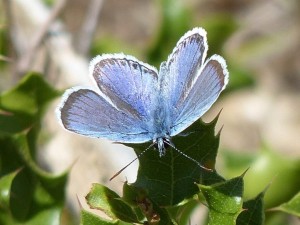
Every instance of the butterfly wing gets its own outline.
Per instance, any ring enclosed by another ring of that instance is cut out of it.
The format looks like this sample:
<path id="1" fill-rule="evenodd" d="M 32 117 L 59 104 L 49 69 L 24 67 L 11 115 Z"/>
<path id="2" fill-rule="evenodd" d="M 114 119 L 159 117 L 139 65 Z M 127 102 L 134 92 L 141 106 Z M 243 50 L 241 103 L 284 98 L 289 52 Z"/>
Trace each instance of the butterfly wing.
<path id="1" fill-rule="evenodd" d="M 109 55 L 99 56 L 92 60 L 90 67 L 90 72 L 99 88 L 101 92 L 96 92 L 90 89 L 84 88 L 74 88 L 67 91 L 64 95 L 63 100 L 57 111 L 58 117 L 65 128 L 73 132 L 92 137 L 105 138 L 116 142 L 133 143 L 141 143 L 152 139 L 151 117 L 152 107 L 151 101 L 154 101 L 153 90 L 157 89 L 157 73 L 156 69 L 135 59 L 135 58 L 119 54 L 117 55 Z"/>
<path id="2" fill-rule="evenodd" d="M 201 67 L 203 63 L 206 56 L 208 47 L 206 37 L 206 31 L 201 28 L 194 28 L 194 29 L 186 33 L 178 42 L 172 53 L 168 58 L 166 62 L 162 63 L 160 70 L 160 87 L 163 94 L 165 98 L 169 100 L 169 105 L 174 107 L 174 104 L 182 104 L 184 100 L 183 96 L 186 90 L 195 77 L 198 71 Z M 177 110 L 175 106 L 176 114 Z"/>
<path id="3" fill-rule="evenodd" d="M 161 81 L 161 87 L 167 100 L 169 98 L 168 105 L 169 115 L 172 122 L 170 126 L 170 134 L 173 136 L 179 133 L 189 126 L 203 115 L 211 106 L 216 100 L 221 92 L 226 86 L 228 79 L 228 72 L 226 68 L 226 64 L 223 58 L 219 56 L 213 56 L 211 59 L 204 63 L 208 47 L 206 37 L 206 32 L 200 28 L 196 28 L 187 33 L 180 39 L 166 63 L 162 64 L 161 71 L 164 75 Z"/>
<path id="4" fill-rule="evenodd" d="M 203 69 L 199 71 L 198 75 L 187 91 L 184 102 L 180 106 L 180 110 L 178 110 L 178 114 L 173 115 L 174 119 L 171 128 L 172 135 L 178 134 L 197 120 L 210 108 L 217 99 L 220 94 L 225 88 L 228 82 L 228 72 L 226 68 L 226 63 L 224 59 L 220 56 L 214 55 L 203 65 Z"/>
<path id="5" fill-rule="evenodd" d="M 125 111 L 131 109 L 128 113 L 140 118 L 141 117 L 147 120 L 152 117 L 153 110 L 155 98 L 155 94 L 158 89 L 158 75 L 156 68 L 153 67 L 145 63 L 139 61 L 134 57 L 121 54 L 106 54 L 101 56 L 98 56 L 91 61 L 90 68 L 90 74 L 102 93 L 109 98 L 112 103 L 119 109 Z"/>

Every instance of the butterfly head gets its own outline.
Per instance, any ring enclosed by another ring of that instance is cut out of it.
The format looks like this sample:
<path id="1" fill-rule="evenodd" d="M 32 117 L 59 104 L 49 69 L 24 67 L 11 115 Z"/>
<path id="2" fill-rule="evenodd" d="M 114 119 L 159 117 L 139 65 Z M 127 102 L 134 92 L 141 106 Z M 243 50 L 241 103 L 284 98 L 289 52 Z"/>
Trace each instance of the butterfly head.
<path id="1" fill-rule="evenodd" d="M 159 152 L 159 156 L 161 157 L 165 155 L 166 151 L 167 148 L 171 146 L 172 147 L 174 146 L 173 142 L 171 140 L 170 136 L 164 136 L 166 137 L 161 137 L 157 138 L 152 142 L 154 142 L 154 146 Z"/>

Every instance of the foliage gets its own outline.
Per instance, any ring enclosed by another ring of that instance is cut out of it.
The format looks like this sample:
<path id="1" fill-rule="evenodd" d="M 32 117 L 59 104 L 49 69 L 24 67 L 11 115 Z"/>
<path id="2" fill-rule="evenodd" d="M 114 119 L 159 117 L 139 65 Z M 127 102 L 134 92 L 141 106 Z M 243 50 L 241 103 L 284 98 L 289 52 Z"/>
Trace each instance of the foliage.
<path id="1" fill-rule="evenodd" d="M 175 212 L 182 211 L 186 204 L 190 202 L 195 202 L 193 196 L 197 195 L 198 197 L 196 204 L 206 204 L 209 210 L 209 224 L 264 224 L 265 217 L 264 212 L 264 199 L 265 191 L 259 194 L 254 198 L 247 201 L 243 201 L 244 189 L 244 175 L 229 180 L 225 180 L 216 172 L 209 172 L 202 169 L 171 148 L 164 157 L 160 158 L 156 151 L 150 150 L 143 154 L 140 160 L 140 166 L 136 182 L 132 184 L 124 183 L 123 197 L 118 196 L 117 194 L 103 186 L 95 184 L 87 197 L 87 201 L 91 208 L 102 210 L 114 220 L 110 222 L 106 221 L 107 224 L 114 224 L 116 220 L 132 223 L 143 223 L 146 219 L 149 224 L 186 224 L 187 220 L 183 222 L 183 218 L 187 219 L 191 212 L 187 211 L 179 214 Z M 207 124 L 200 121 L 194 124 L 184 132 L 187 136 L 174 137 L 174 144 L 185 153 L 210 168 L 214 168 L 219 140 L 219 135 L 214 136 L 214 129 L 217 119 Z M 299 215 L 299 196 L 278 208 L 283 211 L 296 215 Z M 143 145 L 131 145 L 135 150 L 137 154 L 148 147 L 146 143 Z M 297 190 L 297 179 L 293 176 L 293 180 L 296 184 L 293 184 Z M 195 187 L 197 182 L 199 190 Z M 253 180 L 252 184 L 257 184 Z M 294 169 L 288 172 L 292 173 Z"/>
<path id="2" fill-rule="evenodd" d="M 64 204 L 64 190 L 68 174 L 64 173 L 58 176 L 54 176 L 41 169 L 35 162 L 36 142 L 40 129 L 40 125 L 43 113 L 48 103 L 60 94 L 60 93 L 47 84 L 39 74 L 31 73 L 24 77 L 16 87 L 0 95 L 0 144 L 1 148 L 0 155 L 0 224 L 28 224 L 32 225 L 37 224 L 59 224 L 61 211 Z"/>
<path id="3" fill-rule="evenodd" d="M 208 216 L 208 224 L 236 224 L 240 225 L 249 224 L 264 224 L 265 220 L 265 214 L 264 197 L 268 190 L 258 193 L 256 197 L 248 200 L 244 200 L 244 189 L 245 177 L 251 172 L 245 172 L 240 176 L 227 180 L 222 177 L 217 171 L 211 172 L 205 170 L 176 151 L 170 148 L 164 157 L 159 157 L 157 151 L 153 150 L 149 150 L 142 155 L 139 168 L 136 182 L 132 184 L 125 183 L 123 187 L 123 195 L 122 197 L 106 187 L 95 183 L 86 198 L 88 203 L 91 208 L 103 211 L 111 220 L 103 219 L 100 217 L 96 217 L 99 224 L 147 223 L 148 224 L 187 224 L 192 211 L 197 206 L 202 205 L 206 205 L 209 211 Z M 214 129 L 217 118 L 210 123 L 196 122 L 184 132 L 185 136 L 179 136 L 174 138 L 175 146 L 186 154 L 192 157 L 208 168 L 215 168 L 215 163 L 219 141 L 219 134 L 214 135 Z M 299 215 L 299 195 L 290 201 L 282 205 L 277 209 L 293 215 Z M 137 154 L 148 147 L 149 144 L 131 145 Z M 85 222 L 91 216 L 94 220 L 96 215 L 88 214 L 84 210 L 82 213 L 82 224 L 90 224 Z M 294 192 L 299 187 L 296 182 Z M 190 204 L 189 210 L 186 210 L 186 206 Z M 252 180 L 253 185 L 257 184 Z M 294 177 L 293 181 L 298 180 Z M 288 172 L 292 173 L 293 169 Z"/>

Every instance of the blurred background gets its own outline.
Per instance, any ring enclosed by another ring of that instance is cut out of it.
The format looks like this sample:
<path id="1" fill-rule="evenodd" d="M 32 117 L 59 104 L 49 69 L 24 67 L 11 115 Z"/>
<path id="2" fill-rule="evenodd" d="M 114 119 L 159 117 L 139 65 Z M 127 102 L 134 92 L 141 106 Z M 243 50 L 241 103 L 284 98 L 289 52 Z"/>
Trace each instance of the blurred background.
<path id="1" fill-rule="evenodd" d="M 207 31 L 209 50 L 208 56 L 218 53 L 226 59 L 230 76 L 229 85 L 218 101 L 202 119 L 206 122 L 211 121 L 222 108 L 216 132 L 223 127 L 217 164 L 218 172 L 228 178 L 239 175 L 249 167 L 248 173 L 245 178 L 249 187 L 245 194 L 246 199 L 253 197 L 261 191 L 271 182 L 275 184 L 277 179 L 281 188 L 288 189 L 291 181 L 291 192 L 295 194 L 295 188 L 300 190 L 300 183 L 290 170 L 289 165 L 296 163 L 293 159 L 299 159 L 300 137 L 300 2 L 296 0 L 254 0 L 250 1 L 226 0 L 156 0 L 87 0 L 2 0 L 0 4 L 0 92 L 10 89 L 29 71 L 39 71 L 51 85 L 60 90 L 77 85 L 86 86 L 93 85 L 88 75 L 88 66 L 90 59 L 99 54 L 124 52 L 157 67 L 166 59 L 181 36 L 194 27 L 203 27 Z M 130 148 L 107 141 L 91 139 L 72 134 L 62 129 L 56 119 L 54 111 L 59 98 L 46 110 L 46 115 L 43 119 L 42 130 L 37 157 L 39 166 L 48 171 L 59 173 L 71 167 L 67 188 L 67 201 L 70 212 L 78 215 L 81 204 L 85 208 L 84 197 L 93 183 L 99 182 L 108 186 L 120 193 L 124 181 L 134 182 L 138 164 L 132 165 L 110 183 L 108 179 L 136 156 Z M 266 205 L 271 207 L 279 203 L 270 197 Z M 284 219 L 291 224 L 299 224 L 299 221 L 293 218 Z M 282 174 L 285 178 L 292 173 L 291 178 L 283 181 L 277 178 Z M 281 198 L 287 200 L 292 195 L 287 193 Z M 261 174 L 263 183 L 255 183 Z M 273 194 L 281 190 L 275 188 Z"/>

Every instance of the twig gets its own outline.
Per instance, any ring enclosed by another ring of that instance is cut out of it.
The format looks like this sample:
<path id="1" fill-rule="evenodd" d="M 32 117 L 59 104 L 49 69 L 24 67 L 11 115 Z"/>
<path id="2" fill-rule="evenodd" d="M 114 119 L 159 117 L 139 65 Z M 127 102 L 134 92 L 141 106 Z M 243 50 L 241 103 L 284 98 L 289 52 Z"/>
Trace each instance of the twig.
<path id="1" fill-rule="evenodd" d="M 12 39 L 13 39 L 14 33 L 13 28 L 14 30 L 15 26 L 13 26 L 13 18 L 12 13 L 11 4 L 10 0 L 4 0 L 3 2 L 4 10 L 6 13 L 6 26 L 8 29 L 9 34 L 11 38 Z"/>
<path id="2" fill-rule="evenodd" d="M 11 62 L 13 62 L 13 59 L 11 58 L 0 54 L 0 61 Z"/>
<path id="3" fill-rule="evenodd" d="M 77 46 L 77 51 L 81 54 L 85 56 L 87 55 L 92 42 L 93 36 L 97 27 L 99 15 L 102 8 L 103 0 L 91 0 L 87 11 L 85 20 L 80 30 L 78 37 L 77 42 L 75 46 Z"/>
<path id="4" fill-rule="evenodd" d="M 18 60 L 17 67 L 17 71 L 20 75 L 24 73 L 29 69 L 32 62 L 33 58 L 37 51 L 39 47 L 45 38 L 48 32 L 49 28 L 58 16 L 59 16 L 63 9 L 66 4 L 67 0 L 59 0 L 54 7 L 49 17 L 45 23 L 34 37 L 31 45 L 25 54 Z"/>

